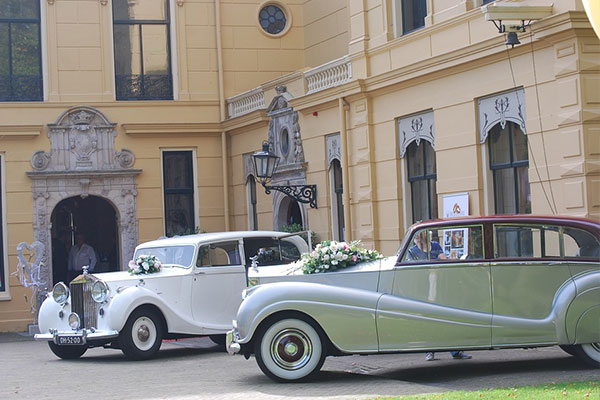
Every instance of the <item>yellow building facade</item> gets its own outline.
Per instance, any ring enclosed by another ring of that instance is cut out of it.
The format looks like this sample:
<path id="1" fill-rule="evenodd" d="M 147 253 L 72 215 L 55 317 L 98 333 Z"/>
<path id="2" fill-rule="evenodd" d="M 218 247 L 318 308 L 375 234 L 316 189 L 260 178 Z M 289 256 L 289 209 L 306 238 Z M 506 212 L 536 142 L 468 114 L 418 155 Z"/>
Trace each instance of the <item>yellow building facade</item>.
<path id="1" fill-rule="evenodd" d="M 0 331 L 21 331 L 34 321 L 31 311 L 31 291 L 16 279 L 18 243 L 40 241 L 44 248 L 42 273 L 36 282 L 42 290 L 69 276 L 67 260 L 77 232 L 83 232 L 97 253 L 96 271 L 123 270 L 137 243 L 168 235 L 202 231 L 280 229 L 295 222 L 316 232 L 320 239 L 358 240 L 389 255 L 395 252 L 406 229 L 416 220 L 448 216 L 445 201 L 455 195 L 468 202 L 468 215 L 486 215 L 508 212 L 573 215 L 600 220 L 600 43 L 579 0 L 152 0 L 0 0 L 0 83 L 0 137 L 1 239 Z M 251 157 L 265 140 L 280 160 L 272 185 L 317 185 L 317 209 L 274 191 L 268 196 L 254 178 Z M 504 43 L 515 39 L 521 43 L 512 48 Z"/>

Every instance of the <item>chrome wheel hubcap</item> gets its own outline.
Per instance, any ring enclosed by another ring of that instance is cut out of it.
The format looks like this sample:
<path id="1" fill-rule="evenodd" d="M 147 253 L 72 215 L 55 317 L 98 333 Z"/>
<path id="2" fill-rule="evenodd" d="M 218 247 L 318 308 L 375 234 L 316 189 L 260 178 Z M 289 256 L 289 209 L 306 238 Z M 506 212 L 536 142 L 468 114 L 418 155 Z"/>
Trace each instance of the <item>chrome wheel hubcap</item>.
<path id="1" fill-rule="evenodd" d="M 145 342 L 149 339 L 150 335 L 150 333 L 149 328 L 145 325 L 141 325 L 143 326 L 140 326 L 137 332 L 138 339 L 143 342 Z"/>
<path id="2" fill-rule="evenodd" d="M 271 343 L 271 357 L 278 367 L 287 370 L 296 370 L 302 368 L 310 361 L 313 351 L 311 342 L 308 336 L 302 331 L 295 329 L 287 329 L 278 333 L 273 339 Z"/>

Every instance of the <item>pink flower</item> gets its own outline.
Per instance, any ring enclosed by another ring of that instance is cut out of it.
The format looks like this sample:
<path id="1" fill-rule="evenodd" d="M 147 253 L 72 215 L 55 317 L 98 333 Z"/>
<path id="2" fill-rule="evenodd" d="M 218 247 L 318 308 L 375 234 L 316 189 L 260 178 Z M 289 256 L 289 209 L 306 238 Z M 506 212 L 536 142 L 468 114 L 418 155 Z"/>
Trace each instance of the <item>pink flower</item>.
<path id="1" fill-rule="evenodd" d="M 357 255 L 353 255 L 352 257 L 352 261 L 355 262 L 357 259 Z"/>

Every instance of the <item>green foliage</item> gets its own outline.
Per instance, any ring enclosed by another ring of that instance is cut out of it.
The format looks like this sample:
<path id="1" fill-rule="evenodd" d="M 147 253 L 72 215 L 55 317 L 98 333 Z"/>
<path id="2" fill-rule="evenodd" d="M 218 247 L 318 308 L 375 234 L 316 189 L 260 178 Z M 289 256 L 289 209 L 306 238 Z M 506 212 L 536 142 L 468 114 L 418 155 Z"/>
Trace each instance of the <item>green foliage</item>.
<path id="1" fill-rule="evenodd" d="M 300 232 L 305 230 L 305 229 L 302 225 L 297 223 L 287 225 L 283 225 L 280 230 L 280 231 L 290 233 Z M 311 237 L 312 247 L 314 248 L 318 242 L 319 241 L 318 236 L 315 232 L 311 231 Z M 308 244 L 308 239 L 306 234 L 302 234 L 301 236 Z"/>
<path id="2" fill-rule="evenodd" d="M 194 227 L 196 228 L 190 228 L 180 231 L 181 232 L 172 233 L 169 235 L 166 236 L 168 237 L 173 237 L 180 236 L 191 235 L 201 233 L 206 233 L 198 227 Z"/>
<path id="3" fill-rule="evenodd" d="M 363 262 L 376 260 L 382 257 L 378 251 L 366 249 L 359 247 L 359 241 L 354 241 L 349 244 L 344 242 L 328 241 L 324 241 L 316 245 L 312 253 L 303 254 L 301 259 L 303 271 L 306 274 L 335 271 L 344 268 Z"/>
<path id="4" fill-rule="evenodd" d="M 553 383 L 531 386 L 520 386 L 507 388 L 501 387 L 502 388 L 487 389 L 476 391 L 457 391 L 442 393 L 424 394 L 407 396 L 391 397 L 378 397 L 377 400 L 470 400 L 478 399 L 493 400 L 519 399 L 520 400 L 539 400 L 562 399 L 568 400 L 581 399 L 596 399 L 600 398 L 600 381 L 590 381 L 588 382 L 579 382 Z"/>

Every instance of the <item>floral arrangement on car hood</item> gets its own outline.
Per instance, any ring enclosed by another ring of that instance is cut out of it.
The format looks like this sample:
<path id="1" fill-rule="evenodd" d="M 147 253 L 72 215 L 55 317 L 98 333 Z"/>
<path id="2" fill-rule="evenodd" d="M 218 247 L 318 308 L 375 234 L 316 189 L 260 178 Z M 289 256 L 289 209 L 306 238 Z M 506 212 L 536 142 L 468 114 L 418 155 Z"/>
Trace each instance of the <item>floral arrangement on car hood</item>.
<path id="1" fill-rule="evenodd" d="M 371 261 L 382 258 L 379 252 L 375 250 L 371 250 L 359 247 L 360 241 L 354 241 L 350 243 L 331 241 L 324 241 L 316 245 L 312 252 L 303 254 L 300 261 L 304 274 L 309 274 L 334 271 L 358 264 L 359 262 Z"/>
<path id="2" fill-rule="evenodd" d="M 141 255 L 136 259 L 130 260 L 128 265 L 129 267 L 128 272 L 132 274 L 148 274 L 158 272 L 161 270 L 161 263 L 156 256 L 152 255 Z"/>

